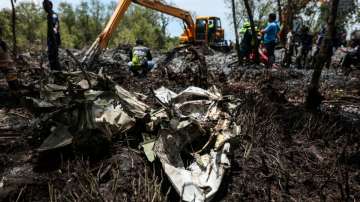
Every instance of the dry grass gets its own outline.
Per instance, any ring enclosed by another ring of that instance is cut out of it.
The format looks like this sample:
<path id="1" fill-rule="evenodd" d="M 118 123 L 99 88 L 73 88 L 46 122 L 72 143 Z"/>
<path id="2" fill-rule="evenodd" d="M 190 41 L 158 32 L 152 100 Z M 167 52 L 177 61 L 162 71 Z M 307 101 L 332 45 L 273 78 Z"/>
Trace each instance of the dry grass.
<path id="1" fill-rule="evenodd" d="M 233 166 L 230 175 L 231 181 L 225 201 L 239 200 L 244 201 L 355 201 L 360 199 L 359 171 L 356 167 L 360 162 L 354 161 L 354 157 L 359 153 L 359 124 L 345 119 L 339 112 L 333 112 L 314 114 L 306 112 L 300 107 L 296 107 L 288 103 L 281 104 L 273 100 L 274 96 L 269 97 L 257 94 L 246 95 L 242 106 L 237 110 L 237 120 L 242 129 L 242 135 L 232 143 L 235 150 L 232 157 Z"/>
<path id="2" fill-rule="evenodd" d="M 145 201 L 154 202 L 167 201 L 167 196 L 161 191 L 162 183 L 162 176 L 158 176 L 153 173 L 152 170 L 145 166 L 143 168 L 135 167 L 133 160 L 129 160 L 133 166 L 129 168 L 124 168 L 124 163 L 119 160 L 112 159 L 110 163 L 103 164 L 92 170 L 88 162 L 84 161 L 76 161 L 76 166 L 69 166 L 65 187 L 59 187 L 53 182 L 49 182 L 49 201 L 53 202 L 72 201 L 101 201 L 105 202 L 116 201 L 129 201 L 140 202 Z"/>

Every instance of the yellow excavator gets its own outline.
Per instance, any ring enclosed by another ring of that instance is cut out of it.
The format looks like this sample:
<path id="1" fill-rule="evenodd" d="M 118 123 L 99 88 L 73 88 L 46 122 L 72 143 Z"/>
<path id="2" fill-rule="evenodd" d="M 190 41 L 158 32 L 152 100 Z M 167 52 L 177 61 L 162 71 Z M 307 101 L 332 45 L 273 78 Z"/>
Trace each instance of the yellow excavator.
<path id="1" fill-rule="evenodd" d="M 115 11 L 102 32 L 97 38 L 90 48 L 86 53 L 83 59 L 83 63 L 87 64 L 91 63 L 95 56 L 102 50 L 106 48 L 111 37 L 113 33 L 119 24 L 124 14 L 128 9 L 131 3 L 135 3 L 144 7 L 152 9 L 183 20 L 184 24 L 184 33 L 180 37 L 180 44 L 205 44 L 218 49 L 230 49 L 227 43 L 224 39 L 224 30 L 221 25 L 221 21 L 220 18 L 212 16 L 205 16 L 197 17 L 195 24 L 191 15 L 188 11 L 168 5 L 158 0 L 119 0 L 118 4 Z"/>

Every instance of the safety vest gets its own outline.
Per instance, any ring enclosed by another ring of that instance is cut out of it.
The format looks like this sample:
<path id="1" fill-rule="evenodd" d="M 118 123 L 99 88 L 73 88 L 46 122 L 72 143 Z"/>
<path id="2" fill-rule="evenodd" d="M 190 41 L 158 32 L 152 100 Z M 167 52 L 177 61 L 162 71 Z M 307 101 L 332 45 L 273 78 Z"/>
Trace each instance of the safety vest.
<path id="1" fill-rule="evenodd" d="M 136 46 L 138 47 L 134 47 L 132 51 L 132 62 L 133 66 L 135 66 L 139 67 L 145 65 L 147 61 L 147 54 L 149 50 L 148 48 L 141 46 Z"/>
<path id="2" fill-rule="evenodd" d="M 214 24 L 212 23 L 213 24 L 209 24 L 208 27 L 209 29 L 213 29 L 214 28 Z"/>

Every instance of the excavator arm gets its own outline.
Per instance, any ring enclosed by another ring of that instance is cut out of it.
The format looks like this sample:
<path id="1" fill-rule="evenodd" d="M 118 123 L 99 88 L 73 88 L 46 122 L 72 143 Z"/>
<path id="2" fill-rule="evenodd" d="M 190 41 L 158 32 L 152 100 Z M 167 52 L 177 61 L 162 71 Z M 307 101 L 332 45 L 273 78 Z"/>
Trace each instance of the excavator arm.
<path id="1" fill-rule="evenodd" d="M 165 4 L 158 0 L 152 0 L 154 1 L 148 0 L 132 0 L 132 2 L 145 7 L 148 8 L 164 13 L 171 16 L 176 17 L 183 20 L 186 24 L 190 30 L 194 29 L 194 22 L 192 17 L 190 13 L 187 11 L 168 5 Z"/>
<path id="2" fill-rule="evenodd" d="M 179 18 L 183 20 L 187 26 L 185 30 L 187 36 L 188 36 L 189 40 L 193 40 L 195 27 L 194 22 L 189 12 L 172 6 L 167 5 L 163 3 L 158 0 L 120 0 L 113 14 L 109 20 L 101 34 L 97 38 L 90 48 L 86 53 L 82 61 L 84 63 L 87 65 L 91 64 L 94 58 L 101 50 L 106 48 L 111 37 L 113 33 L 118 26 L 125 13 L 129 7 L 132 2 L 137 4 L 169 15 L 175 17 Z"/>
<path id="3" fill-rule="evenodd" d="M 104 29 L 99 35 L 95 41 L 87 51 L 84 56 L 82 60 L 82 62 L 86 67 L 91 66 L 95 56 L 101 51 L 99 50 L 105 49 L 107 46 L 112 34 L 117 27 L 119 25 L 120 21 L 130 5 L 132 1 L 133 0 L 119 0 L 119 2 L 115 10 L 115 11 L 109 20 Z"/>
<path id="4" fill-rule="evenodd" d="M 106 26 L 102 32 L 99 36 L 99 42 L 101 49 L 105 49 L 106 48 L 111 37 L 113 33 L 118 26 L 125 13 L 128 9 L 132 1 L 133 0 L 120 0 L 120 1 L 117 6 L 114 13 L 113 14 L 106 25 Z"/>

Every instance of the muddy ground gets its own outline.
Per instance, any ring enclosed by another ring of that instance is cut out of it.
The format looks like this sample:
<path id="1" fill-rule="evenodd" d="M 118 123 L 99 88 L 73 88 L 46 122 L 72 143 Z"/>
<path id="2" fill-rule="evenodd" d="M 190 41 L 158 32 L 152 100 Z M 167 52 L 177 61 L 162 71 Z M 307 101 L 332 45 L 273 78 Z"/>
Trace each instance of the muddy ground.
<path id="1" fill-rule="evenodd" d="M 263 66 L 249 64 L 238 67 L 234 53 L 221 53 L 206 49 L 197 49 L 200 56 L 187 49 L 180 49 L 167 53 L 156 53 L 157 66 L 149 75 L 147 79 L 134 77 L 128 72 L 126 64 L 127 58 L 125 46 L 104 53 L 94 65 L 92 71 L 102 71 L 127 90 L 145 95 L 144 102 L 153 107 L 157 105 L 150 90 L 164 86 L 177 92 L 191 85 L 206 87 L 214 85 L 221 89 L 223 95 L 230 95 L 239 99 L 241 103 L 231 115 L 241 128 L 241 135 L 231 140 L 231 165 L 214 201 L 360 201 L 360 84 L 358 72 L 354 72 L 347 76 L 337 69 L 325 69 L 322 76 L 321 92 L 324 96 L 323 104 L 318 112 L 308 112 L 303 108 L 306 86 L 311 78 L 312 70 L 296 69 L 277 69 L 265 70 Z M 41 128 L 34 126 L 35 120 L 43 114 L 28 106 L 26 101 L 12 99 L 7 93 L 5 84 L 2 85 L 0 116 L 0 201 L 179 201 L 179 197 L 170 184 L 163 172 L 159 162 L 149 163 L 139 145 L 142 141 L 140 126 L 128 132 L 113 137 L 109 151 L 96 158 L 80 153 L 71 146 L 44 153 L 40 153 L 36 150 L 47 136 Z M 41 80 L 49 74 L 44 57 L 34 54 L 22 54 L 17 62 L 22 84 L 27 86 L 26 96 L 38 97 Z M 75 62 L 63 52 L 61 63 L 69 70 L 75 70 Z M 73 50 L 76 56 L 82 52 Z M 93 144 L 89 148 L 98 146 Z"/>

